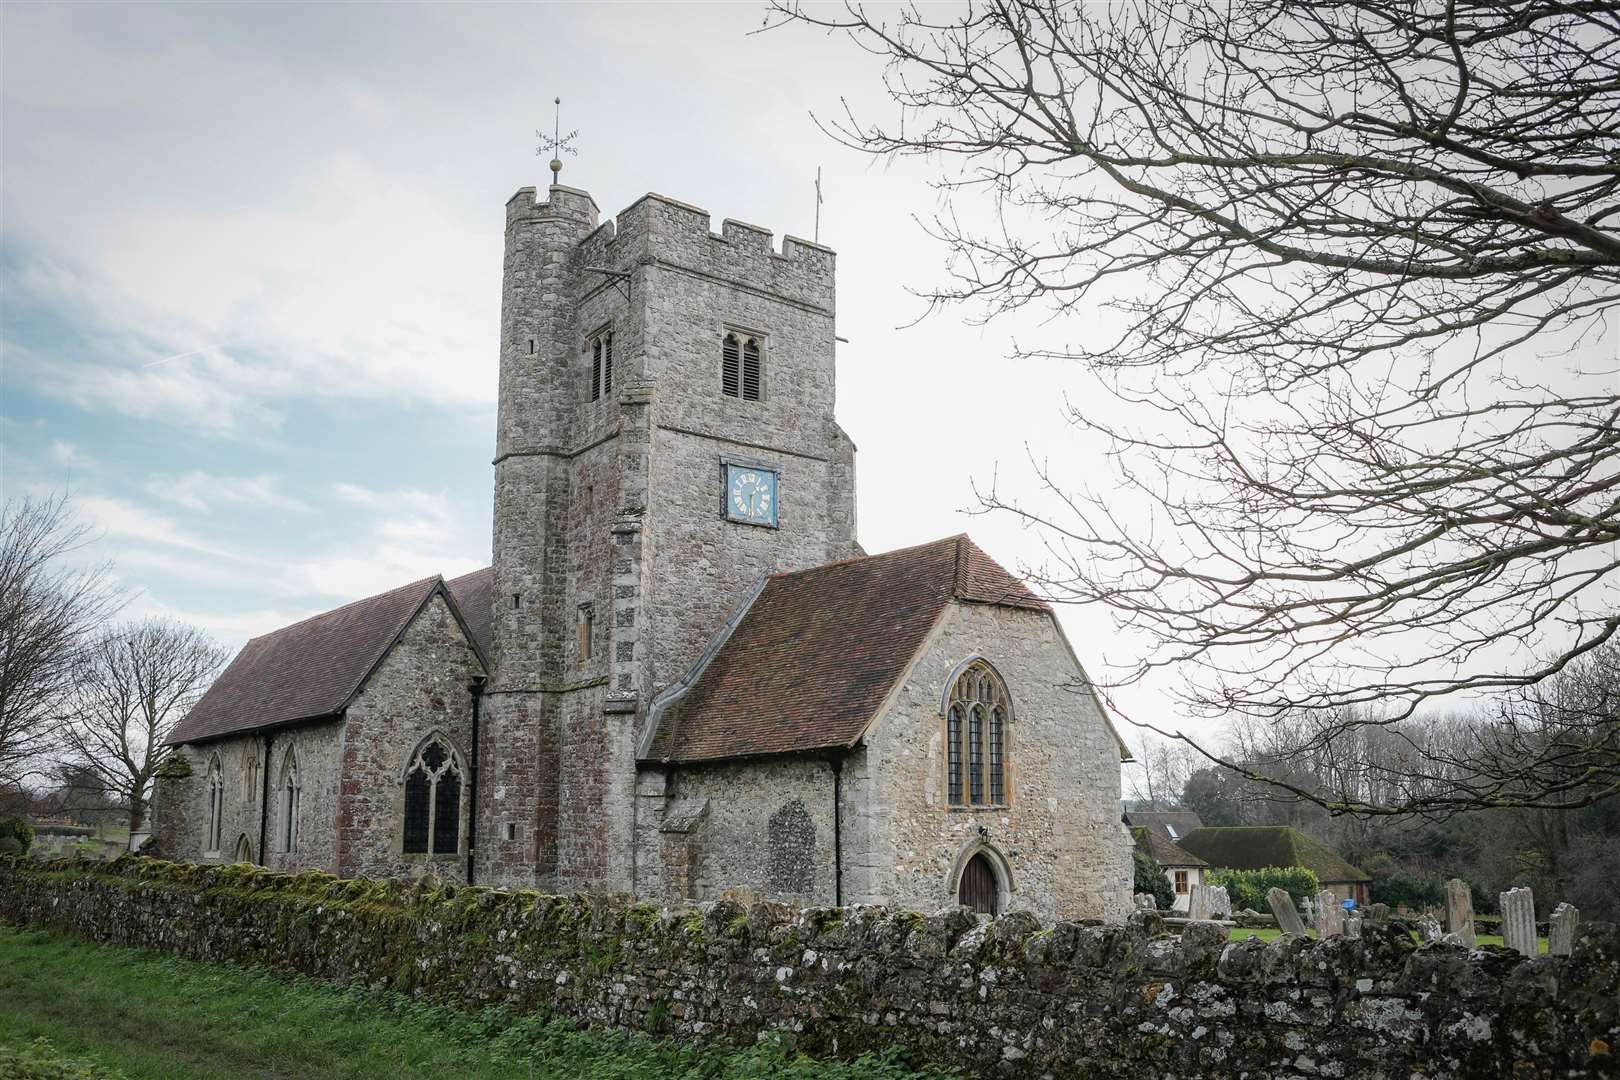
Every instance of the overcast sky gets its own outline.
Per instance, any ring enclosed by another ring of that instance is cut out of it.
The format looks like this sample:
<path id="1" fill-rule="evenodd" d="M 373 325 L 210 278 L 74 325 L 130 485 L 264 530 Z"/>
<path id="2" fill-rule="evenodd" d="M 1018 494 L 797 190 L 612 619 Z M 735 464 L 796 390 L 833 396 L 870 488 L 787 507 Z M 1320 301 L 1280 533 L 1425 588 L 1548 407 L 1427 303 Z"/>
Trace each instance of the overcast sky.
<path id="1" fill-rule="evenodd" d="M 202 625 L 233 648 L 253 634 L 429 573 L 461 574 L 489 562 L 502 207 L 515 188 L 547 182 L 533 129 L 551 127 L 553 96 L 563 96 L 563 128 L 580 130 L 562 181 L 590 190 L 606 215 L 652 190 L 786 234 L 812 235 L 816 168 L 823 168 L 822 240 L 839 251 L 838 419 L 858 444 L 859 540 L 873 553 L 965 530 L 1012 569 L 1041 561 L 1039 542 L 1008 519 L 969 516 L 975 479 L 1014 492 L 1033 488 L 1025 450 L 1059 460 L 1070 479 L 1106 482 L 1106 462 L 1062 425 L 1059 401 L 1081 381 L 1064 363 L 1005 362 L 1011 333 L 1073 339 L 1103 332 L 1100 313 L 1057 326 L 973 326 L 955 311 L 910 326 L 922 307 L 906 290 L 939 281 L 944 254 L 917 223 L 937 206 L 923 162 L 881 167 L 821 135 L 809 114 L 883 107 L 877 64 L 847 43 L 794 29 L 760 34 L 761 5 L 9 5 L 3 6 L 3 398 L 0 417 L 6 495 L 68 487 L 136 596 L 130 614 L 167 614 Z M 1062 615 L 1083 661 L 1100 676 L 1123 647 L 1103 612 L 1067 611 Z M 1164 698 L 1148 690 L 1123 699 L 1139 715 L 1174 725 Z"/>

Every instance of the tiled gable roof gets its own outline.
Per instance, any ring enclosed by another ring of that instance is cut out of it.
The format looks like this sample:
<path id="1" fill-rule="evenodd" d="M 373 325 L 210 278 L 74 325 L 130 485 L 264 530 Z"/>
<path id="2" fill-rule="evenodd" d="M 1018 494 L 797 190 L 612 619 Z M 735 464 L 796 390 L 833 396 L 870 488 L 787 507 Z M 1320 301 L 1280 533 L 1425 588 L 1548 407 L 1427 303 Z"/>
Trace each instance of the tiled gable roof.
<path id="1" fill-rule="evenodd" d="M 1204 867 L 1209 866 L 1206 861 L 1187 851 L 1147 826 L 1133 826 L 1130 830 L 1136 847 L 1153 857 L 1162 866 L 1167 868 Z"/>
<path id="2" fill-rule="evenodd" d="M 198 741 L 297 721 L 333 715 L 343 710 L 429 597 L 446 584 L 436 575 L 329 611 L 250 640 L 170 735 L 168 744 Z M 481 571 L 455 580 L 461 591 L 447 589 L 476 640 L 481 624 L 487 641 L 491 613 L 488 604 L 490 580 L 478 581 Z M 481 589 L 484 606 L 469 611 L 460 599 L 476 603 Z"/>
<path id="3" fill-rule="evenodd" d="M 1203 823 L 1196 812 L 1181 810 L 1175 811 L 1133 811 L 1126 814 L 1127 824 L 1134 827 L 1138 826 L 1147 827 L 1167 839 L 1175 841 L 1196 829 L 1203 827 Z"/>
<path id="4" fill-rule="evenodd" d="M 1312 870 L 1322 884 L 1371 881 L 1370 875 L 1350 864 L 1330 849 L 1294 828 L 1286 826 L 1239 826 L 1235 827 L 1206 827 L 1195 830 L 1179 841 L 1181 846 L 1219 868 L 1252 869 L 1299 866 Z"/>
<path id="5" fill-rule="evenodd" d="M 653 719 L 656 727 L 642 757 L 659 762 L 697 762 L 846 748 L 859 738 L 926 639 L 944 608 L 953 601 L 1007 605 L 1047 612 L 1048 606 L 962 534 L 920 546 L 772 576 L 690 684 Z"/>
<path id="6" fill-rule="evenodd" d="M 478 649 L 489 664 L 493 656 L 493 605 L 494 567 L 488 567 L 447 581 L 446 586 Z"/>

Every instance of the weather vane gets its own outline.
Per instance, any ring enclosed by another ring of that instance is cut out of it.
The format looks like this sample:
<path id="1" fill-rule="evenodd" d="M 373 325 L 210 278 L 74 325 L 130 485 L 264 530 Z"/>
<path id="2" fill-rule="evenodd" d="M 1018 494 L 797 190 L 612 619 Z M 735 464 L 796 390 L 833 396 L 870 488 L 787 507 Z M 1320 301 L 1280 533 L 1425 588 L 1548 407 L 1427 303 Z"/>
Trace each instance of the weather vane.
<path id="1" fill-rule="evenodd" d="M 548 138 L 542 131 L 537 129 L 534 135 L 542 141 L 536 150 L 536 155 L 552 154 L 549 166 L 553 174 L 553 184 L 559 179 L 562 165 L 559 155 L 565 153 L 577 156 L 577 151 L 572 144 L 578 133 L 577 129 L 572 131 L 566 136 L 560 135 L 560 96 L 554 100 L 554 134 Z"/>

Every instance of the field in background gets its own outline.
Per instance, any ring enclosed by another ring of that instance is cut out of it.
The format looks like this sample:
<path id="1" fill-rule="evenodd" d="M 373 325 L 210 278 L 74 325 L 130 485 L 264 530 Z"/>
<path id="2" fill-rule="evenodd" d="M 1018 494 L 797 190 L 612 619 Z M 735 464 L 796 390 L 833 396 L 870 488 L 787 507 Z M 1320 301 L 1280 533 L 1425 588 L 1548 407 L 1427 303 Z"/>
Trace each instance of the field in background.
<path id="1" fill-rule="evenodd" d="M 535 1015 L 514 1017 L 499 1010 L 459 1011 L 423 1003 L 400 994 L 275 975 L 267 970 L 183 961 L 160 953 L 92 944 L 57 935 L 0 926 L 0 1072 L 41 1055 L 93 1063 L 97 1072 L 27 1070 L 22 1075 L 167 1080 L 229 1078 L 340 1078 L 532 1080 L 590 1077 L 605 1080 L 720 1080 L 948 1080 L 949 1073 L 910 1071 L 894 1059 L 844 1063 L 810 1059 L 768 1046 L 739 1051 L 579 1028 Z M 35 1045 L 48 1038 L 51 1050 Z"/>

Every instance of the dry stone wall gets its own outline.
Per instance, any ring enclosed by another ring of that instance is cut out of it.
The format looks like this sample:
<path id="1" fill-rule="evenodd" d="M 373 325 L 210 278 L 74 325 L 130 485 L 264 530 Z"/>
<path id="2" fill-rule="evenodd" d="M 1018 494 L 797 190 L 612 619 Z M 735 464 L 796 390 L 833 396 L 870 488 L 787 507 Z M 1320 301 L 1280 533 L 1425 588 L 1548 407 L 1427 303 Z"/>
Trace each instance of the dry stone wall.
<path id="1" fill-rule="evenodd" d="M 902 1043 L 913 1057 L 980 1075 L 1110 1078 L 1246 1077 L 1595 1077 L 1616 1075 L 1620 1042 L 1620 931 L 1608 924 L 1583 924 L 1571 957 L 1524 958 L 1500 949 L 1418 945 L 1398 922 L 1369 927 L 1361 939 L 1227 942 L 1224 928 L 1196 921 L 1172 937 L 1156 912 L 1137 912 L 1125 926 L 1063 922 L 1046 928 L 1026 913 L 985 922 L 959 911 L 929 917 L 881 908 L 798 909 L 770 902 L 666 909 L 617 897 L 557 897 L 420 882 L 339 880 L 317 872 L 283 876 L 246 866 L 185 866 L 132 857 L 110 864 L 0 858 L 0 918 L 121 945 L 154 947 L 199 960 L 261 963 L 318 977 L 361 980 L 443 1000 L 549 1010 L 587 1022 L 680 1037 L 703 1036 L 738 1042 L 781 1031 L 810 1053 L 846 1055 Z"/>

